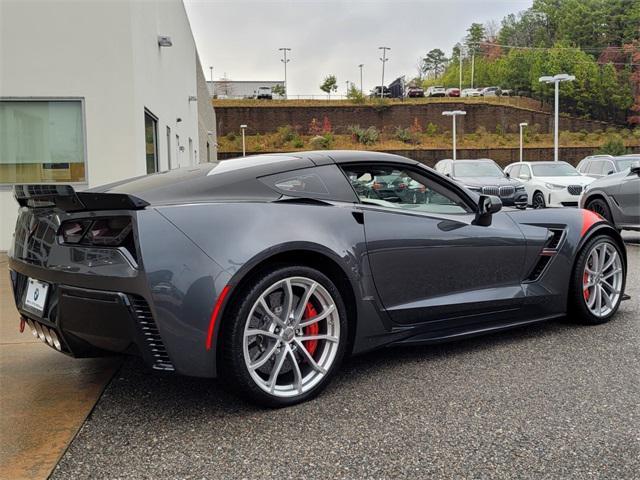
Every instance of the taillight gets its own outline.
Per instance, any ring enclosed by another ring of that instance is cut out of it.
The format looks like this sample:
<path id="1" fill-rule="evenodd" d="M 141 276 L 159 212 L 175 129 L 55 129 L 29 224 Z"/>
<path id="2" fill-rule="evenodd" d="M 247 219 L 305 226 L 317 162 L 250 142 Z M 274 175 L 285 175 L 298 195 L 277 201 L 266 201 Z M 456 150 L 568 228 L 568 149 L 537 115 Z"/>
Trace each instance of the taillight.
<path id="1" fill-rule="evenodd" d="M 124 244 L 132 230 L 131 218 L 127 217 L 113 217 L 94 220 L 72 220 L 63 223 L 60 230 L 63 241 L 66 243 L 102 246 L 119 246 Z"/>
<path id="2" fill-rule="evenodd" d="M 83 221 L 68 221 L 63 223 L 61 227 L 61 233 L 64 243 L 78 243 L 80 242 L 91 223 L 91 221 L 85 220 Z"/>

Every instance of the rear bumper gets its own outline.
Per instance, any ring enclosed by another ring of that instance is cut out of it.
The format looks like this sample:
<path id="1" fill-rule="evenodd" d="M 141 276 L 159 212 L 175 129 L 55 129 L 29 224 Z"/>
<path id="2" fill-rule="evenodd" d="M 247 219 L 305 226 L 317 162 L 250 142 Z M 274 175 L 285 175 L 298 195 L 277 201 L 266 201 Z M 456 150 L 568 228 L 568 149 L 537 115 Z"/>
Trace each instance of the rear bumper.
<path id="1" fill-rule="evenodd" d="M 173 371 L 174 367 L 156 325 L 148 303 L 142 296 L 120 292 L 81 288 L 63 284 L 46 282 L 50 285 L 48 295 L 42 314 L 38 315 L 24 308 L 24 298 L 26 293 L 27 275 L 12 269 L 10 275 L 16 306 L 21 315 L 40 338 L 54 348 L 68 355 L 79 358 L 104 356 L 111 354 L 132 354 L 141 356 L 150 367 L 157 370 Z M 46 337 L 58 338 L 57 343 Z"/>

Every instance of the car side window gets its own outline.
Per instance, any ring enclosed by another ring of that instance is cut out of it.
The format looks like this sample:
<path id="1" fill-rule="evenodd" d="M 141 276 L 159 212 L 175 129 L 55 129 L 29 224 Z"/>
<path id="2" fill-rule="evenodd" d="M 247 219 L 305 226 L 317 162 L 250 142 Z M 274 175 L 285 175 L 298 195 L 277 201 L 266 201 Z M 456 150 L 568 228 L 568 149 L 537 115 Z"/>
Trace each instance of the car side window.
<path id="1" fill-rule="evenodd" d="M 525 180 L 529 180 L 531 177 L 531 171 L 529 165 L 521 165 L 521 169 L 518 178 Z"/>
<path id="2" fill-rule="evenodd" d="M 603 171 L 603 175 L 608 175 L 612 173 L 615 173 L 615 165 L 610 161 L 605 161 L 603 162 L 604 166 Z"/>
<path id="3" fill-rule="evenodd" d="M 591 161 L 587 168 L 587 173 L 592 174 L 600 175 L 602 174 L 603 166 L 603 162 L 599 160 L 595 160 Z"/>
<path id="4" fill-rule="evenodd" d="M 520 174 L 521 168 L 521 166 L 519 165 L 513 165 L 508 171 L 509 174 L 511 178 L 518 178 Z"/>
<path id="5" fill-rule="evenodd" d="M 283 195 L 294 197 L 300 197 L 348 202 L 357 202 L 357 198 L 339 168 L 334 165 L 326 165 L 322 166 L 301 169 L 260 177 L 258 180 Z"/>
<path id="6" fill-rule="evenodd" d="M 466 201 L 453 190 L 444 185 L 432 180 L 417 170 L 401 165 L 356 164 L 342 166 L 344 172 L 362 203 L 395 209 L 425 213 L 454 214 L 465 214 L 473 211 Z"/>

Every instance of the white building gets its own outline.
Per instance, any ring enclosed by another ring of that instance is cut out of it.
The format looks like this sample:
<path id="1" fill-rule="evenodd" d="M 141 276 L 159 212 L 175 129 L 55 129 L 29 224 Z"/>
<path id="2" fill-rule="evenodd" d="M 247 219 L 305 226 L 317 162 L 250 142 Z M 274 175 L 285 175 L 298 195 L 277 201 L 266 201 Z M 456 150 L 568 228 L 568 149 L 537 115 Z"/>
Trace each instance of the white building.
<path id="1" fill-rule="evenodd" d="M 185 9 L 180 0 L 165 0 L 161 2 L 126 0 L 88 0 L 68 2 L 38 1 L 0 1 L 0 251 L 9 247 L 17 213 L 17 205 L 13 199 L 12 183 L 64 183 L 82 189 L 130 177 L 216 159 L 215 117 Z"/>
<path id="2" fill-rule="evenodd" d="M 276 86 L 282 86 L 284 89 L 284 81 L 276 81 L 272 80 L 266 81 L 255 81 L 233 80 L 224 78 L 219 80 L 207 81 L 210 96 L 215 96 L 221 98 L 250 98 L 255 96 L 259 87 L 267 87 L 271 89 Z M 273 98 L 285 98 L 281 95 L 273 94 Z"/>

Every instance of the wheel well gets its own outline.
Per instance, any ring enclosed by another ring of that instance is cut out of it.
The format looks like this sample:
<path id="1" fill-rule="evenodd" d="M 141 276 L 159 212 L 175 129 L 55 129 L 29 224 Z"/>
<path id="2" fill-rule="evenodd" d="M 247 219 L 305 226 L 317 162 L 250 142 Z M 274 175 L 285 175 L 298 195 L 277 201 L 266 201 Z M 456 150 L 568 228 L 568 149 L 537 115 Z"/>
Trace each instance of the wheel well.
<path id="1" fill-rule="evenodd" d="M 289 266 L 304 266 L 316 269 L 331 279 L 340 292 L 347 311 L 348 331 L 347 355 L 351 350 L 354 342 L 357 325 L 357 311 L 355 294 L 350 281 L 342 268 L 330 257 L 321 253 L 310 250 L 295 250 L 276 254 L 263 260 L 254 266 L 242 277 L 240 281 L 232 290 L 226 304 L 225 311 L 228 311 L 230 306 L 234 301 L 252 282 L 258 276 L 269 270 L 280 267 Z M 225 316 L 223 313 L 221 327 L 217 339 L 218 347 L 223 336 L 221 332 L 224 327 L 224 320 Z M 216 348 L 219 353 L 221 348 Z"/>
<path id="2" fill-rule="evenodd" d="M 585 207 L 591 202 L 596 199 L 603 200 L 608 207 L 608 203 L 605 197 L 601 194 L 593 194 L 593 195 L 588 197 L 585 203 Z"/>

